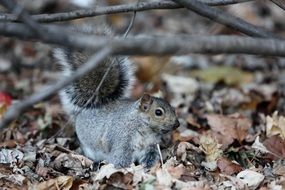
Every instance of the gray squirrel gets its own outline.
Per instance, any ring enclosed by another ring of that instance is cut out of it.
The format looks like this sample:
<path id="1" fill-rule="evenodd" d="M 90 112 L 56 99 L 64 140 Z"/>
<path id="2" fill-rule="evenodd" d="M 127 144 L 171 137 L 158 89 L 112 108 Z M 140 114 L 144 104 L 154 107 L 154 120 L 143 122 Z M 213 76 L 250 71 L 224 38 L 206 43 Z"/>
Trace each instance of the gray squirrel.
<path id="1" fill-rule="evenodd" d="M 117 57 L 109 58 L 99 64 L 98 67 L 80 79 L 68 86 L 60 92 L 60 98 L 65 110 L 70 116 L 74 120 L 76 132 L 85 155 L 96 163 L 105 160 L 109 163 L 114 164 L 116 168 L 126 167 L 133 163 L 137 163 L 143 165 L 146 169 L 154 166 L 160 159 L 157 144 L 161 144 L 163 136 L 168 134 L 179 126 L 179 122 L 176 115 L 175 110 L 167 101 L 161 98 L 154 97 L 148 94 L 144 94 L 139 100 L 133 101 L 128 98 L 134 78 L 132 66 L 127 58 Z M 77 68 L 88 60 L 92 53 L 87 51 L 76 51 L 57 48 L 54 52 L 54 56 L 59 64 L 63 66 L 63 76 L 70 76 Z M 96 97 L 94 93 L 111 63 L 112 65 L 106 79 L 103 82 Z"/>

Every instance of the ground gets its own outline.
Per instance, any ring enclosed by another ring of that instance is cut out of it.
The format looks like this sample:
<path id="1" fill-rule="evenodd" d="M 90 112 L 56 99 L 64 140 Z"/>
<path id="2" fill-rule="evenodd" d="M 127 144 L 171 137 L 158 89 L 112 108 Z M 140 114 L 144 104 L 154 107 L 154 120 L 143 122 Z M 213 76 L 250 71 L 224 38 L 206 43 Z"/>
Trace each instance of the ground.
<path id="1" fill-rule="evenodd" d="M 280 190 L 285 188 L 285 98 L 285 58 L 269 57 L 242 54 L 236 55 L 221 54 L 217 55 L 188 54 L 183 56 L 146 57 L 130 56 L 136 67 L 137 78 L 132 94 L 133 99 L 139 98 L 143 92 L 162 95 L 176 108 L 180 123 L 180 127 L 172 133 L 172 146 L 162 150 L 162 161 L 149 170 L 133 165 L 128 168 L 116 169 L 110 164 L 102 163 L 97 171 L 93 166 L 93 162 L 82 155 L 73 127 L 72 122 L 64 112 L 56 95 L 29 108 L 8 126 L 0 131 L 0 189 L 110 189 L 114 188 L 131 189 L 254 189 L 273 189 Z M 46 86 L 54 83 L 60 76 L 60 69 L 51 56 L 51 51 L 55 46 L 34 42 L 0 37 L 0 119 L 11 105 L 22 100 Z M 221 34 L 242 35 L 235 31 L 206 19 L 184 9 L 163 10 L 141 12 L 137 14 L 130 34 L 180 34 L 217 35 Z M 221 7 L 225 10 L 244 19 L 249 22 L 263 27 L 279 35 L 284 36 L 285 20 L 285 11 L 268 1 L 259 1 Z M 132 14 L 117 15 L 108 16 L 108 20 L 118 35 L 122 35 L 130 22 Z M 65 11 L 67 2 L 51 6 L 33 7 L 31 3 L 25 6 L 31 13 Z M 75 24 L 89 24 L 94 21 L 90 18 L 71 22 Z"/>

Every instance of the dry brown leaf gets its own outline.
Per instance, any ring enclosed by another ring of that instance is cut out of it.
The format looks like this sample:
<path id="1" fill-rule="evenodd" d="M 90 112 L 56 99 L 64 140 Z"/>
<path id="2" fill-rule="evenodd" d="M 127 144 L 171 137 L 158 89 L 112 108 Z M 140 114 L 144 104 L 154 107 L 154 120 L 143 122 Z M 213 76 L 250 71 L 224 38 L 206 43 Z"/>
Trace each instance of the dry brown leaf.
<path id="1" fill-rule="evenodd" d="M 175 167 L 171 166 L 167 168 L 167 170 L 172 177 L 178 179 L 180 179 L 183 174 L 187 173 L 187 171 L 185 167 L 186 166 L 184 166 L 181 164 Z"/>
<path id="2" fill-rule="evenodd" d="M 133 179 L 133 174 L 129 172 L 128 173 L 116 172 L 117 173 L 113 173 L 106 182 L 110 185 L 111 185 L 118 188 L 127 189 L 133 189 L 132 185 Z"/>
<path id="3" fill-rule="evenodd" d="M 285 159 L 285 142 L 281 137 L 274 135 L 276 136 L 272 136 L 267 139 L 263 142 L 263 144 L 269 152 L 275 156 L 275 157 Z"/>
<path id="4" fill-rule="evenodd" d="M 70 154 L 71 158 L 72 158 L 76 161 L 79 161 L 83 167 L 90 167 L 93 163 L 93 161 L 82 155 L 72 153 Z"/>
<path id="5" fill-rule="evenodd" d="M 201 125 L 197 122 L 195 120 L 192 115 L 189 115 L 186 119 L 187 123 L 193 126 L 194 127 L 198 128 L 199 130 L 201 127 Z"/>
<path id="6" fill-rule="evenodd" d="M 278 116 L 278 112 L 276 110 L 271 117 L 269 116 L 266 117 L 266 134 L 269 138 L 269 136 L 280 135 L 281 138 L 284 139 L 285 139 L 285 117 L 281 116 Z"/>
<path id="7" fill-rule="evenodd" d="M 137 64 L 138 68 L 137 75 L 138 79 L 143 82 L 148 82 L 156 80 L 159 76 L 159 74 L 165 66 L 169 61 L 169 57 L 168 56 L 164 57 L 150 56 L 146 56 L 148 57 L 133 57 L 132 60 L 133 61 Z"/>
<path id="8" fill-rule="evenodd" d="M 81 155 L 79 155 L 72 153 L 66 154 L 68 153 L 60 153 L 56 158 L 54 161 L 54 164 L 57 169 L 64 168 L 66 168 L 78 170 L 86 168 L 89 168 L 92 164 L 93 162 L 89 159 Z"/>
<path id="9" fill-rule="evenodd" d="M 31 189 L 38 190 L 59 190 L 57 189 L 64 190 L 69 190 L 72 186 L 73 182 L 73 178 L 70 176 L 60 176 L 54 179 L 51 179 L 47 181 L 42 182 L 35 185 L 33 185 Z"/>
<path id="10" fill-rule="evenodd" d="M 223 157 L 217 160 L 217 167 L 220 169 L 221 173 L 228 175 L 230 175 L 240 172 L 242 169 L 243 168 L 239 165 L 233 162 L 227 158 Z"/>
<path id="11" fill-rule="evenodd" d="M 220 148 L 221 148 L 221 145 L 212 137 L 208 135 L 208 136 L 203 135 L 203 136 L 200 137 L 200 146 L 199 148 L 205 153 L 206 157 L 206 161 L 209 162 L 215 161 L 221 156 L 223 152 Z"/>
<path id="12" fill-rule="evenodd" d="M 18 174 L 4 175 L 0 173 L 0 179 L 3 179 L 12 183 L 19 186 L 23 186 L 25 182 L 26 178 L 25 176 Z M 1 190 L 1 185 L 0 188 Z"/>
<path id="13" fill-rule="evenodd" d="M 5 141 L 0 143 L 0 148 L 15 148 L 17 146 L 17 142 L 15 140 L 11 139 L 12 140 L 5 140 Z"/>
<path id="14" fill-rule="evenodd" d="M 39 164 L 36 168 L 36 172 L 39 176 L 46 177 L 48 173 L 49 169 L 47 167 L 39 166 Z"/>
<path id="15" fill-rule="evenodd" d="M 113 164 L 109 164 L 102 166 L 97 175 L 96 176 L 95 181 L 100 181 L 104 179 L 104 178 L 108 178 L 107 179 L 113 174 L 117 172 L 120 172 L 120 170 L 115 168 Z"/>
<path id="16" fill-rule="evenodd" d="M 198 152 L 201 152 L 198 148 L 187 142 L 180 142 L 177 148 L 176 154 L 178 158 L 179 157 L 182 161 L 185 161 L 187 156 L 187 150 L 191 150 L 190 149 L 194 150 Z"/>
<path id="17" fill-rule="evenodd" d="M 247 134 L 248 129 L 251 127 L 251 121 L 247 118 L 239 114 L 234 114 L 227 116 L 215 114 L 210 114 L 206 116 L 206 117 L 210 126 L 212 130 L 226 137 L 230 137 L 237 140 L 241 143 L 245 138 Z"/>
<path id="18" fill-rule="evenodd" d="M 280 159 L 282 160 L 279 160 L 275 162 L 274 162 L 273 166 L 272 171 L 275 175 L 277 175 L 285 177 L 285 164 L 284 160 Z"/>
<path id="19" fill-rule="evenodd" d="M 208 131 L 208 133 L 212 135 L 219 143 L 220 145 L 221 143 L 221 149 L 224 150 L 228 148 L 234 141 L 234 139 L 230 136 L 224 136 L 223 134 L 213 131 Z"/>
<path id="20" fill-rule="evenodd" d="M 195 136 L 198 136 L 198 133 L 192 130 L 188 129 L 185 129 L 181 130 L 175 130 L 172 134 L 172 141 L 175 142 L 187 142 L 193 140 L 194 137 L 195 139 Z"/>

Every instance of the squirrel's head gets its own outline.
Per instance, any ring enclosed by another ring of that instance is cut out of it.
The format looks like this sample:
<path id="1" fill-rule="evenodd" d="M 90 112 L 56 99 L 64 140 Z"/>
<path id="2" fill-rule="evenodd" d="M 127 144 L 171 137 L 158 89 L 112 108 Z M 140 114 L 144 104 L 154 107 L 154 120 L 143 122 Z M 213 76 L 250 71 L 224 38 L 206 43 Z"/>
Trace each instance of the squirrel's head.
<path id="1" fill-rule="evenodd" d="M 149 95 L 150 94 L 144 94 L 139 101 L 139 107 L 142 119 L 149 126 L 150 126 L 153 131 L 156 131 L 162 133 L 166 133 L 179 127 L 179 122 L 176 115 L 175 110 L 167 101 L 161 98 L 154 97 Z"/>

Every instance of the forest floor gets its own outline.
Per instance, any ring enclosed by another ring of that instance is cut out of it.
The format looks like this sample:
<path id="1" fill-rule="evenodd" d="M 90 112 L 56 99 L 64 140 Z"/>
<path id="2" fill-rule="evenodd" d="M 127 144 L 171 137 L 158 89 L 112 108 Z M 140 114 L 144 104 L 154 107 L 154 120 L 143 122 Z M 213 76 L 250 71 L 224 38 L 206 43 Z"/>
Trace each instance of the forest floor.
<path id="1" fill-rule="evenodd" d="M 133 56 L 129 58 L 136 64 L 137 79 L 133 91 L 133 98 L 138 99 L 144 91 L 156 94 L 161 94 L 176 108 L 181 126 L 173 132 L 173 146 L 162 151 L 164 161 L 147 171 L 140 165 L 122 169 L 115 169 L 112 164 L 102 163 L 98 171 L 94 170 L 92 161 L 82 155 L 71 121 L 64 112 L 57 96 L 33 106 L 0 132 L 0 189 L 37 189 L 41 190 L 56 189 L 183 189 L 205 190 L 212 189 L 271 189 L 278 190 L 285 189 L 285 58 L 269 57 L 239 54 L 240 55 L 213 55 L 190 54 L 182 56 L 146 57 Z M 10 105 L 55 82 L 60 76 L 60 70 L 52 58 L 51 51 L 53 47 L 45 44 L 0 37 L 0 119 L 4 115 Z M 225 34 L 242 35 L 235 31 L 183 9 L 176 10 L 161 10 L 141 12 L 137 13 L 131 34 L 181 34 L 216 35 Z M 258 1 L 220 7 L 221 8 L 250 22 L 263 27 L 281 36 L 285 36 L 285 11 L 269 1 Z M 123 34 L 133 14 L 117 14 L 107 18 L 118 34 Z M 31 5 L 26 7 L 33 13 L 58 11 L 66 11 L 64 3 L 53 7 L 41 7 L 41 11 Z M 73 24 L 92 23 L 92 18 L 77 20 Z"/>

